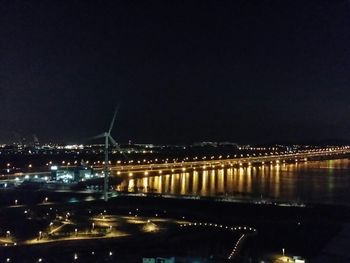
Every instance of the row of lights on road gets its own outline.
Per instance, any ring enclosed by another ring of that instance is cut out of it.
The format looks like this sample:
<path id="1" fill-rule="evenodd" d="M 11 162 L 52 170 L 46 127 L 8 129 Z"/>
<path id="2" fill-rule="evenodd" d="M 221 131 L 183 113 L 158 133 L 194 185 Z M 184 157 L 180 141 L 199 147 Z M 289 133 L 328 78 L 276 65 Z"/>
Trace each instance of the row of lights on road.
<path id="1" fill-rule="evenodd" d="M 346 150 L 350 149 L 349 145 L 344 147 L 322 148 L 317 149 L 299 150 L 293 150 L 277 152 L 272 152 L 245 154 L 236 154 L 232 156 L 227 154 L 226 159 L 232 158 L 248 158 L 252 157 L 265 156 L 298 154 L 308 154 L 317 153 L 332 152 L 342 150 Z M 132 160 L 121 162 L 119 159 L 115 164 L 132 164 L 135 162 L 138 164 L 145 163 L 149 164 L 162 162 L 165 163 L 169 163 L 170 160 L 173 163 L 177 163 L 180 161 L 176 158 L 169 160 L 169 158 L 159 160 L 158 158 L 151 160 L 147 160 L 145 159 L 136 161 Z M 212 160 L 217 159 L 219 160 L 224 158 L 224 156 L 220 155 L 215 158 L 215 156 L 211 156 L 209 157 L 205 156 L 200 159 L 204 160 L 208 159 Z M 63 160 L 60 164 L 69 166 L 78 164 L 77 160 L 71 162 Z M 93 165 L 105 164 L 105 161 L 94 161 Z M 185 162 L 189 161 L 190 157 L 184 157 L 181 162 Z M 197 155 L 196 157 L 192 157 L 192 160 L 195 161 L 199 159 Z M 33 168 L 33 164 L 28 164 L 27 168 Z M 52 165 L 53 161 L 49 161 L 46 166 Z M 9 168 L 12 166 L 8 162 L 5 167 Z M 89 159 L 84 163 L 89 165 Z M 110 160 L 108 164 L 112 164 Z"/>
<path id="2" fill-rule="evenodd" d="M 252 234 L 257 232 L 257 230 L 255 228 L 246 226 L 240 226 L 232 227 L 219 224 L 209 223 L 196 222 L 194 223 L 190 223 L 180 224 L 180 227 L 188 227 L 201 226 L 208 227 L 221 228 L 227 230 L 234 231 L 232 232 L 239 231 L 246 231 L 252 233 Z"/>
<path id="3" fill-rule="evenodd" d="M 73 260 L 77 261 L 79 258 L 79 256 L 77 252 L 76 251 L 73 255 Z M 114 255 L 113 251 L 109 251 L 107 255 L 110 257 L 112 257 Z M 34 262 L 44 262 L 44 258 L 39 258 Z M 6 262 L 12 262 L 10 257 L 7 257 L 5 261 Z M 95 255 L 96 255 L 95 251 L 91 251 L 90 255 L 94 256 Z"/>
<path id="4" fill-rule="evenodd" d="M 236 254 L 238 246 L 239 246 L 239 244 L 245 236 L 245 234 L 242 234 L 235 244 L 229 256 L 228 257 L 229 260 Z"/>
<path id="5" fill-rule="evenodd" d="M 203 165 L 201 168 L 204 170 L 210 168 L 215 168 L 219 167 L 223 168 L 228 165 L 231 167 L 238 164 L 239 167 L 241 167 L 245 164 L 243 162 L 239 162 L 234 164 L 230 162 L 229 163 L 218 165 L 213 165 L 207 164 L 209 165 Z M 158 174 L 162 174 L 163 172 L 163 170 L 151 170 L 149 171 L 144 171 L 143 174 L 145 176 L 149 175 L 150 172 L 158 172 Z M 188 168 L 183 167 L 181 168 L 182 167 L 175 169 L 183 172 L 186 172 Z M 271 161 L 269 162 L 272 166 L 274 162 L 277 165 L 281 163 L 281 161 L 279 160 L 274 161 L 276 162 Z M 307 161 L 307 158 L 302 158 L 304 159 L 297 159 L 293 160 L 296 162 L 301 161 Z M 133 172 L 129 172 L 125 171 L 125 173 L 127 173 L 129 177 L 131 177 L 135 174 Z M 252 162 L 248 162 L 247 164 L 248 166 L 252 166 L 253 164 Z M 198 169 L 195 167 L 189 167 L 190 169 L 194 170 Z M 122 173 L 121 171 L 117 171 L 117 175 L 121 175 Z M 173 168 L 169 170 L 169 171 L 174 172 L 176 170 Z M 261 161 L 263 162 L 259 162 L 263 165 L 265 165 L 265 161 Z M 284 163 L 287 161 L 283 160 L 282 159 L 282 163 Z M 165 171 L 168 171 L 166 168 Z"/>
<path id="6" fill-rule="evenodd" d="M 228 259 L 230 259 L 237 253 L 237 249 L 239 244 L 242 240 L 247 234 L 256 234 L 257 232 L 257 230 L 255 228 L 246 226 L 240 226 L 232 227 L 219 224 L 210 223 L 202 222 L 193 222 L 195 223 L 190 223 L 180 224 L 180 226 L 181 228 L 186 227 L 211 227 L 218 228 L 235 232 L 237 231 L 240 232 L 244 231 L 245 233 L 241 235 L 241 236 L 237 241 L 234 246 L 229 256 L 228 255 Z"/>

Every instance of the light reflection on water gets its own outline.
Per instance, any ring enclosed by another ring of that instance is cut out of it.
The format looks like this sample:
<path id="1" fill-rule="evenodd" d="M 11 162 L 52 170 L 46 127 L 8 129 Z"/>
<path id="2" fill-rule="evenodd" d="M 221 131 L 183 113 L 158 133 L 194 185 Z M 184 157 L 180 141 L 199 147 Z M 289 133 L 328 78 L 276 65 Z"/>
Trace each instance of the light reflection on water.
<path id="1" fill-rule="evenodd" d="M 136 179 L 126 179 L 116 189 L 122 191 L 165 194 L 182 195 L 216 196 L 221 195 L 244 197 L 256 197 L 271 198 L 283 200 L 295 200 L 309 202 L 332 203 L 339 203 L 346 204 L 350 203 L 350 160 L 346 159 L 337 160 L 321 161 L 303 163 L 255 166 L 235 168 L 222 168 L 205 170 L 200 169 L 178 173 L 172 173 Z"/>

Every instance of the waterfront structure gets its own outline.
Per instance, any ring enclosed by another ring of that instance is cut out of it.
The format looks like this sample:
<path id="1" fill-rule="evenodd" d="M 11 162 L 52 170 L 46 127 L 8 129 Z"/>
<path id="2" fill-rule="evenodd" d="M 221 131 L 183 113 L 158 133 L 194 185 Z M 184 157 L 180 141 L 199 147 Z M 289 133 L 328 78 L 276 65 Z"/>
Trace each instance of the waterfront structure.
<path id="1" fill-rule="evenodd" d="M 83 166 L 74 166 L 66 167 L 51 166 L 51 180 L 56 181 L 58 181 L 66 183 L 74 183 L 87 180 L 93 178 L 93 169 L 89 167 Z"/>

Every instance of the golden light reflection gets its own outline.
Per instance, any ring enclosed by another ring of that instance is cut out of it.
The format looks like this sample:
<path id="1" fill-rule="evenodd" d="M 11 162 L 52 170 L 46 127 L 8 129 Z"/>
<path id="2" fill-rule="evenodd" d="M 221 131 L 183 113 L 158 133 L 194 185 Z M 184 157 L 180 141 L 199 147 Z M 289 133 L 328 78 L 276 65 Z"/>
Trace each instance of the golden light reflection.
<path id="1" fill-rule="evenodd" d="M 165 175 L 164 186 L 164 192 L 170 192 L 170 179 L 171 175 L 167 174 L 169 175 Z"/>
<path id="2" fill-rule="evenodd" d="M 175 175 L 177 174 L 172 174 L 170 178 L 170 182 L 169 189 L 170 189 L 169 193 L 174 194 L 175 190 Z"/>
<path id="3" fill-rule="evenodd" d="M 278 163 L 275 168 L 274 179 L 275 182 L 274 187 L 274 195 L 275 197 L 279 197 L 280 193 L 280 166 Z"/>
<path id="4" fill-rule="evenodd" d="M 202 182 L 201 189 L 200 191 L 201 195 L 206 196 L 208 193 L 208 177 L 209 175 L 208 170 L 203 170 L 202 175 Z"/>
<path id="5" fill-rule="evenodd" d="M 220 169 L 219 171 L 218 169 L 218 181 L 217 192 L 221 193 L 225 193 L 225 182 L 224 173 L 224 169 Z"/>
<path id="6" fill-rule="evenodd" d="M 135 186 L 135 180 L 134 179 L 130 179 L 128 183 L 128 189 L 129 191 L 133 191 Z"/>
<path id="7" fill-rule="evenodd" d="M 198 192 L 198 179 L 199 175 L 197 171 L 195 171 L 193 172 L 192 185 L 192 192 L 195 194 L 199 193 Z"/>
<path id="8" fill-rule="evenodd" d="M 142 187 L 146 190 L 144 191 L 148 191 L 149 187 L 148 180 L 149 182 L 149 178 L 147 177 L 143 178 L 142 179 Z"/>
<path id="9" fill-rule="evenodd" d="M 233 168 L 229 168 L 228 170 L 227 168 L 227 176 L 226 191 L 230 193 L 232 193 L 234 189 L 233 180 Z"/>
<path id="10" fill-rule="evenodd" d="M 246 190 L 244 190 L 248 193 L 251 193 L 252 191 L 252 167 L 248 167 L 247 169 L 246 180 Z"/>
<path id="11" fill-rule="evenodd" d="M 188 194 L 189 174 L 190 173 L 181 173 L 180 180 L 180 194 L 184 195 L 187 194 Z"/>
<path id="12" fill-rule="evenodd" d="M 210 195 L 215 195 L 216 193 L 216 169 L 215 171 L 214 169 L 210 171 L 209 181 L 210 189 Z"/>
<path id="13" fill-rule="evenodd" d="M 239 193 L 243 192 L 244 186 L 244 168 L 240 167 L 242 168 L 239 168 L 238 173 L 238 189 L 237 189 Z"/>
<path id="14" fill-rule="evenodd" d="M 254 164 L 251 166 L 244 165 L 241 167 L 236 167 L 216 165 L 216 168 L 202 169 L 195 170 L 188 168 L 185 172 L 168 174 L 165 171 L 162 175 L 150 176 L 143 178 L 126 178 L 116 189 L 121 190 L 161 193 L 179 195 L 191 195 L 216 196 L 219 194 L 237 195 L 237 193 L 243 193 L 252 194 L 258 196 L 287 199 L 291 198 L 298 199 L 303 193 L 297 193 L 298 188 L 304 191 L 305 187 L 299 185 L 303 182 L 299 175 L 300 172 L 311 171 L 311 175 L 318 169 L 327 175 L 327 190 L 329 193 L 334 190 L 337 183 L 332 174 L 344 166 L 349 167 L 347 159 L 344 163 L 338 161 L 326 162 L 326 161 L 302 163 L 296 164 L 285 163 L 281 160 L 279 164 L 274 162 L 273 164 L 259 165 Z M 318 191 L 317 186 L 318 182 L 322 179 L 320 176 L 310 176 L 307 180 L 311 187 L 308 187 L 308 193 L 314 191 Z"/>

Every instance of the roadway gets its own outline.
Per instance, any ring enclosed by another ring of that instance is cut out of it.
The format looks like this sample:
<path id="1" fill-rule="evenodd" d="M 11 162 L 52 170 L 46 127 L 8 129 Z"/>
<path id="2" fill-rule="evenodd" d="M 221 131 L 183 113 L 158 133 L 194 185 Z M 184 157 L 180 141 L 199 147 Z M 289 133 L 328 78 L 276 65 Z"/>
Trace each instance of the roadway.
<path id="1" fill-rule="evenodd" d="M 244 166 L 258 164 L 275 164 L 289 162 L 301 162 L 313 159 L 331 157 L 333 158 L 338 156 L 341 158 L 350 153 L 350 148 L 345 147 L 338 149 L 325 149 L 309 151 L 304 151 L 293 153 L 288 153 L 274 154 L 254 156 L 255 155 L 241 157 L 229 158 L 225 159 L 221 158 L 214 158 L 190 161 L 157 163 L 147 164 L 122 164 L 114 166 L 110 166 L 110 170 L 118 175 L 125 174 L 125 173 L 131 176 L 135 173 L 140 174 L 141 172 L 145 176 L 152 172 L 157 172 L 161 173 L 167 171 L 180 171 L 184 172 L 188 169 L 193 169 L 200 168 L 204 169 L 209 168 L 214 168 L 232 166 Z M 104 168 L 101 164 L 100 166 L 94 166 L 94 169 L 98 170 Z"/>
<path id="2" fill-rule="evenodd" d="M 169 162 L 167 159 L 163 162 L 153 162 L 144 160 L 142 164 L 141 160 L 136 161 L 132 160 L 125 163 L 120 163 L 113 165 L 108 165 L 112 175 L 130 176 L 137 175 L 147 176 L 148 175 L 161 174 L 164 172 L 184 172 L 193 169 L 206 169 L 217 168 L 246 166 L 260 164 L 274 164 L 292 162 L 301 162 L 321 158 L 343 158 L 347 155 L 350 155 L 350 146 L 344 147 L 325 148 L 288 152 L 267 152 L 256 154 L 240 154 L 236 155 L 232 158 L 223 158 L 222 156 L 214 157 L 215 156 L 201 158 L 193 157 L 191 161 L 188 156 L 182 161 Z M 0 180 L 3 182 L 7 180 L 11 181 L 15 178 L 19 179 L 23 177 L 27 178 L 35 176 L 36 177 L 50 176 L 50 171 L 41 172 L 34 172 L 0 176 Z M 103 163 L 90 166 L 96 171 L 103 171 Z"/>

